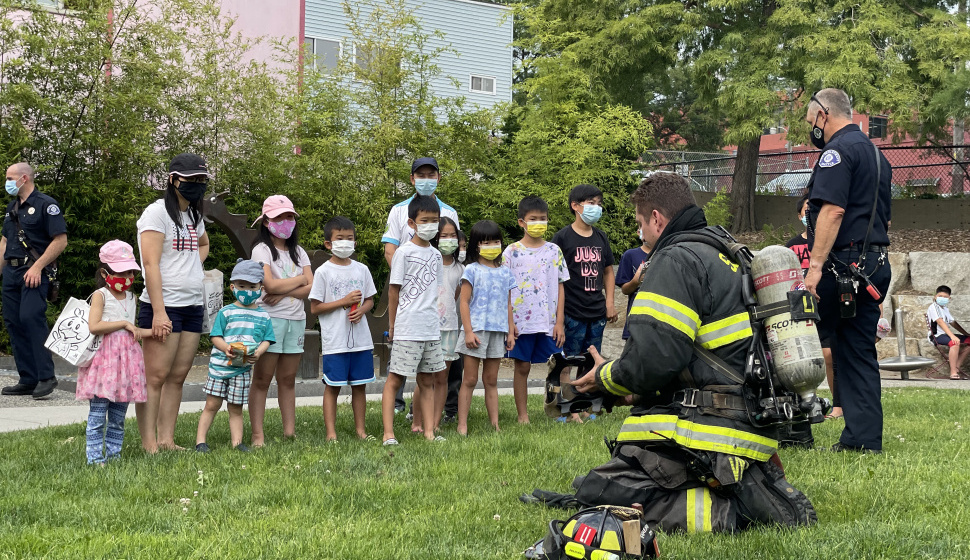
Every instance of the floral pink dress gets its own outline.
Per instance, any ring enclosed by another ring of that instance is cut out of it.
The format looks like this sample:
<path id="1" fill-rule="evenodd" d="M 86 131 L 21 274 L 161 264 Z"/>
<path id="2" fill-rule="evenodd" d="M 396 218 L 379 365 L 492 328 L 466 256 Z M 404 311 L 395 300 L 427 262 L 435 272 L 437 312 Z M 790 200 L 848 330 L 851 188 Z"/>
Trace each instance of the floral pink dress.
<path id="1" fill-rule="evenodd" d="M 147 398 L 144 359 L 141 347 L 129 331 L 122 329 L 103 336 L 100 345 L 90 366 L 79 368 L 77 381 L 76 396 L 77 400 L 87 400 L 98 397 L 107 399 L 112 402 L 145 402 Z M 134 322 L 136 314 L 136 300 L 130 292 L 125 292 L 125 299 L 119 300 L 106 288 L 100 288 L 105 302 L 102 321 L 117 321 L 122 320 Z"/>

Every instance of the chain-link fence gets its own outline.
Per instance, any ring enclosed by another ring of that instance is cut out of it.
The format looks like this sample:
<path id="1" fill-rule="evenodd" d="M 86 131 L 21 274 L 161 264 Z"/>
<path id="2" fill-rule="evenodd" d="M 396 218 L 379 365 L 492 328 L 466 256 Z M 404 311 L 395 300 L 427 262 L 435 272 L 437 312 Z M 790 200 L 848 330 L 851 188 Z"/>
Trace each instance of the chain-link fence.
<path id="1" fill-rule="evenodd" d="M 880 149 L 893 167 L 892 190 L 894 198 L 927 198 L 961 196 L 970 196 L 970 145 L 924 147 L 906 146 L 885 146 Z M 736 156 L 723 153 L 666 151 L 651 151 L 642 156 L 643 173 L 659 170 L 675 172 L 687 178 L 694 190 L 710 192 L 730 191 Z M 790 152 L 764 152 L 759 155 L 757 178 L 757 193 L 798 196 L 803 193 L 821 150 Z"/>

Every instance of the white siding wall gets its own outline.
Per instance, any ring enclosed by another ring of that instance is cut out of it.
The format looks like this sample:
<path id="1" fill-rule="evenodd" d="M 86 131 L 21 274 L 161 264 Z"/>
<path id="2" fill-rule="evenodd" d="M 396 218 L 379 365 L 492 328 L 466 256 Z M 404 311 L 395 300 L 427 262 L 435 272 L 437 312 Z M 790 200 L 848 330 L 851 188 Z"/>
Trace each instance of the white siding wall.
<path id="1" fill-rule="evenodd" d="M 408 5 L 427 33 L 439 30 L 444 34 L 443 39 L 430 38 L 428 48 L 450 46 L 457 54 L 449 52 L 440 56 L 437 62 L 443 75 L 435 80 L 432 85 L 436 94 L 444 96 L 465 96 L 469 102 L 485 107 L 511 101 L 512 59 L 512 19 L 510 11 L 500 6 L 464 0 L 408 0 Z M 305 36 L 309 38 L 340 39 L 345 53 L 352 48 L 352 41 L 340 0 L 306 0 Z M 470 75 L 495 78 L 495 95 L 470 91 Z M 455 78 L 460 86 L 456 89 L 449 78 Z M 361 17 L 366 18 L 367 14 L 362 9 Z"/>

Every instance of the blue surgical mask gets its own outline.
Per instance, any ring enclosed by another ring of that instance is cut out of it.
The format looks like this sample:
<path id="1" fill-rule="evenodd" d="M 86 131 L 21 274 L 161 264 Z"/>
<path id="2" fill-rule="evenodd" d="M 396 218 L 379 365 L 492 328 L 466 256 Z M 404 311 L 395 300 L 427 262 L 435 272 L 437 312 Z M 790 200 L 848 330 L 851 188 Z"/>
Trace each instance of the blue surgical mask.
<path id="1" fill-rule="evenodd" d="M 807 215 L 803 215 L 800 219 L 801 223 L 806 227 L 808 226 L 808 219 Z"/>
<path id="2" fill-rule="evenodd" d="M 592 225 L 598 222 L 602 214 L 603 210 L 601 206 L 593 204 L 585 204 L 581 216 L 582 220 L 588 225 Z"/>
<path id="3" fill-rule="evenodd" d="M 949 298 L 945 297 L 936 297 L 936 302 L 939 306 L 943 307 L 947 306 L 949 302 Z"/>
<path id="4" fill-rule="evenodd" d="M 5 186 L 7 193 L 12 196 L 16 196 L 19 192 L 20 188 L 17 184 L 17 180 L 6 180 Z"/>
<path id="5" fill-rule="evenodd" d="M 438 181 L 437 179 L 429 179 L 415 178 L 415 189 L 419 195 L 426 196 L 434 194 Z"/>
<path id="6" fill-rule="evenodd" d="M 257 301 L 262 294 L 262 289 L 258 290 L 234 290 L 233 293 L 234 297 L 243 305 L 250 305 Z"/>

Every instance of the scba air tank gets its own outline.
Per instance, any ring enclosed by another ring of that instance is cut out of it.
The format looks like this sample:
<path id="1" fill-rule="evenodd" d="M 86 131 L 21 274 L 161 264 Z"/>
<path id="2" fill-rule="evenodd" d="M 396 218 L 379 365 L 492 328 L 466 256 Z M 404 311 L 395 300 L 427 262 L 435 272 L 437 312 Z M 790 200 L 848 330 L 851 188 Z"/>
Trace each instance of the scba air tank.
<path id="1" fill-rule="evenodd" d="M 813 320 L 794 321 L 789 310 L 765 319 L 764 325 L 774 370 L 784 388 L 798 394 L 804 407 L 810 407 L 814 399 L 816 389 L 825 377 L 825 364 L 817 328 Z M 752 260 L 751 270 L 759 306 L 764 306 L 788 300 L 788 292 L 795 290 L 804 290 L 802 271 L 797 258 L 793 251 L 785 247 L 775 245 L 763 248 Z"/>

